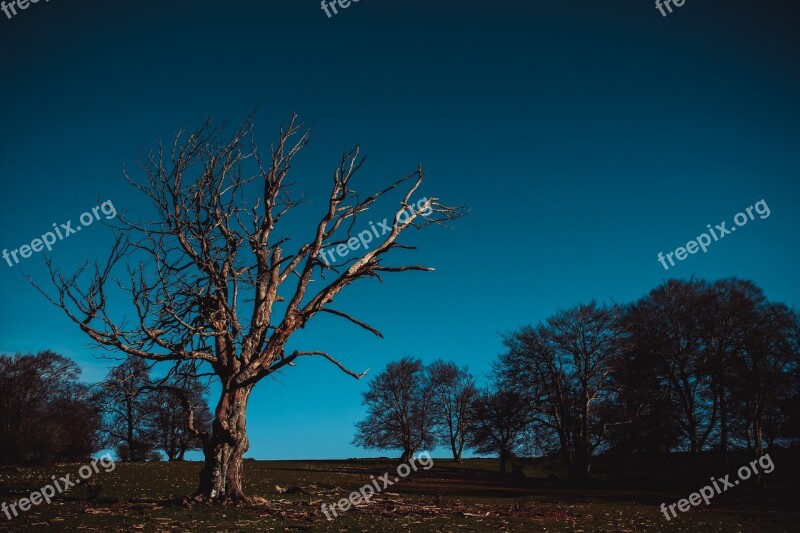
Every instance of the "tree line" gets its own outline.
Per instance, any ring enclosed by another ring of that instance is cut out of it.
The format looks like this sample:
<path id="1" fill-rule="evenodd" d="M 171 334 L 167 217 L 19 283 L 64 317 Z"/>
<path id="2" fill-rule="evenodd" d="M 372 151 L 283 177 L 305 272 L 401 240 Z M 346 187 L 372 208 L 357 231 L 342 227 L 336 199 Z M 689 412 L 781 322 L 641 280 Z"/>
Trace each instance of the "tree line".
<path id="1" fill-rule="evenodd" d="M 106 379 L 92 387 L 80 382 L 81 369 L 75 362 L 52 351 L 43 351 L 36 354 L 0 355 L 0 464 L 46 464 L 56 462 L 82 461 L 101 449 L 112 449 L 121 461 L 161 460 L 165 455 L 168 460 L 183 460 L 187 451 L 199 448 L 200 442 L 188 429 L 189 409 L 197 426 L 208 427 L 212 417 L 205 398 L 205 389 L 198 378 L 190 374 L 183 376 L 172 375 L 159 379 L 152 378 L 149 366 L 143 360 L 132 358 L 112 369 Z"/>
<path id="2" fill-rule="evenodd" d="M 404 459 L 418 449 L 439 445 L 448 445 L 459 462 L 465 445 L 479 453 L 497 453 L 503 473 L 512 457 L 526 454 L 558 456 L 572 480 L 587 479 L 591 474 L 592 460 L 603 453 L 618 465 L 637 464 L 649 476 L 665 477 L 673 451 L 686 451 L 697 464 L 702 453 L 713 451 L 727 469 L 729 452 L 744 449 L 759 457 L 765 447 L 796 445 L 800 436 L 800 324 L 797 312 L 780 303 L 771 302 L 754 282 L 733 278 L 712 282 L 697 279 L 668 281 L 629 305 L 602 305 L 593 301 L 559 312 L 535 325 L 528 325 L 503 336 L 504 350 L 494 363 L 490 386 L 480 391 L 467 368 L 439 360 L 426 368 L 419 359 L 406 358 L 392 363 L 372 381 L 363 399 L 369 414 L 358 424 L 354 443 L 367 448 L 403 450 Z"/>

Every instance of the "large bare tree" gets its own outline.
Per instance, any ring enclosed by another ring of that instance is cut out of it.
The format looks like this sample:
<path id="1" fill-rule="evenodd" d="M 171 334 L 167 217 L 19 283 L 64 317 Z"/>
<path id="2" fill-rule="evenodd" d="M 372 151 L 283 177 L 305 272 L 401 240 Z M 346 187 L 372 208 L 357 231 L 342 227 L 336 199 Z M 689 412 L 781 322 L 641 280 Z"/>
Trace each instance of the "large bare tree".
<path id="1" fill-rule="evenodd" d="M 259 381 L 307 356 L 321 356 L 355 379 L 363 377 L 320 348 L 285 352 L 290 337 L 319 313 L 332 314 L 380 336 L 378 329 L 331 305 L 340 290 L 362 278 L 380 279 L 384 273 L 434 270 L 419 263 L 395 266 L 385 263 L 386 254 L 396 248 L 412 248 L 397 241 L 403 232 L 412 227 L 421 228 L 454 220 L 466 212 L 462 207 L 446 207 L 432 196 L 414 210 L 410 202 L 425 178 L 421 168 L 366 197 L 355 193 L 352 180 L 364 163 L 357 146 L 343 156 L 333 173 L 325 208 L 305 241 L 292 247 L 283 218 L 306 201 L 296 195 L 288 178 L 294 157 L 309 143 L 309 134 L 294 116 L 265 155 L 255 143 L 252 117 L 241 124 L 227 137 L 225 128 L 208 122 L 187 137 L 180 131 L 171 146 L 159 145 L 139 162 L 145 179 L 138 180 L 125 173 L 127 181 L 151 200 L 156 212 L 154 220 L 139 223 L 118 215 L 115 242 L 105 262 L 88 265 L 71 275 L 63 275 L 48 262 L 56 293 L 47 297 L 98 344 L 131 356 L 178 365 L 200 365 L 220 381 L 221 391 L 210 433 L 200 434 L 204 444 L 205 463 L 195 497 L 205 501 L 245 501 L 242 486 L 242 458 L 248 447 L 246 411 L 251 391 Z M 377 227 L 362 222 L 362 214 L 393 190 L 399 202 L 394 217 L 385 219 L 380 236 Z M 357 231 L 362 238 L 373 232 L 373 246 L 345 261 L 327 263 L 320 253 L 326 249 L 354 248 Z M 132 319 L 112 315 L 106 299 L 118 296 L 121 289 L 132 304 Z M 111 273 L 127 265 L 124 280 Z"/>

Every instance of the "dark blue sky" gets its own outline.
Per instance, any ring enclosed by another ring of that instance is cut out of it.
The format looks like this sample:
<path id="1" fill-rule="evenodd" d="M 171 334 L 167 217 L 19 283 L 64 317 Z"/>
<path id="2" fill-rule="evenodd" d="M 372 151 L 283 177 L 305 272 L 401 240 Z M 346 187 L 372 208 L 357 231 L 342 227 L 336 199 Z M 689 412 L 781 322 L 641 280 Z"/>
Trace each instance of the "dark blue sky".
<path id="1" fill-rule="evenodd" d="M 179 129 L 197 127 L 206 116 L 239 120 L 257 105 L 258 136 L 266 145 L 281 122 L 297 111 L 315 133 L 294 170 L 300 188 L 318 201 L 328 188 L 331 172 L 342 152 L 360 142 L 369 158 L 357 186 L 369 192 L 423 164 L 429 178 L 422 193 L 473 208 L 452 230 L 436 229 L 409 237 L 420 249 L 405 257 L 437 267 L 435 274 L 411 273 L 349 287 L 336 306 L 369 321 L 385 334 L 382 341 L 340 320 L 321 317 L 294 340 L 290 348 L 325 349 L 358 370 L 380 371 L 388 361 L 407 355 L 455 360 L 484 375 L 501 349 L 500 334 L 590 299 L 628 303 L 670 277 L 742 277 L 756 281 L 772 299 L 798 305 L 800 86 L 797 3 L 788 1 L 690 1 L 663 18 L 650 1 L 462 1 L 362 0 L 328 20 L 317 1 L 142 1 L 114 2 L 53 0 L 34 4 L 10 20 L 0 13 L 1 70 L 0 126 L 0 247 L 12 250 L 107 199 L 134 218 L 149 218 L 148 206 L 122 179 L 123 164 L 136 175 L 136 157 L 159 137 L 168 140 Z M 373 454 L 350 445 L 366 382 L 356 382 L 325 362 L 309 359 L 256 389 L 249 407 L 250 455 L 259 458 L 340 458 Z M 28 285 L 20 272 L 44 280 L 42 253 L 12 267 L 0 262 L 0 352 L 55 350 L 79 361 L 89 382 L 103 377 L 110 362 L 96 359 L 81 333 Z M 669 253 L 704 231 L 764 198 L 771 212 L 667 271 L 657 261 L 658 252 Z M 63 269 L 105 254 L 109 232 L 99 224 L 54 245 L 52 256 Z M 317 202 L 304 212 L 316 218 L 321 207 Z"/>

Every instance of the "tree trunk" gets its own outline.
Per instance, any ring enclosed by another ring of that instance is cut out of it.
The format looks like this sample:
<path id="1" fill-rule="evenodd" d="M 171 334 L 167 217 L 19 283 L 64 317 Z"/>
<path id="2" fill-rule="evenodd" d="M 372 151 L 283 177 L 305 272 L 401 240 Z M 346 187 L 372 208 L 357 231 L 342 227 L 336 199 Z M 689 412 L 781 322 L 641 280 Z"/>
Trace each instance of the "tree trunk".
<path id="1" fill-rule="evenodd" d="M 507 463 L 509 458 L 509 454 L 502 448 L 499 455 L 500 467 L 500 471 L 503 475 L 507 475 Z"/>
<path id="2" fill-rule="evenodd" d="M 720 423 L 720 447 L 724 471 L 728 472 L 730 467 L 728 450 L 729 446 L 728 405 L 724 385 L 720 385 L 720 396 L 719 400 L 720 404 Z"/>
<path id="3" fill-rule="evenodd" d="M 413 456 L 413 450 L 409 448 L 405 448 L 402 454 L 400 459 L 402 463 L 408 463 L 411 459 Z"/>
<path id="4" fill-rule="evenodd" d="M 456 438 L 452 437 L 451 436 L 450 442 L 451 440 L 451 448 L 453 456 L 454 462 L 459 463 L 461 462 L 461 450 L 457 448 L 459 447 L 457 445 Z"/>
<path id="5" fill-rule="evenodd" d="M 756 402 L 756 406 L 753 415 L 753 438 L 755 457 L 760 457 L 763 452 L 762 446 L 763 444 L 763 418 L 765 401 L 760 398 Z"/>
<path id="6" fill-rule="evenodd" d="M 465 443 L 465 439 L 464 432 L 463 427 L 459 435 L 457 450 L 457 455 L 455 461 L 457 463 L 462 463 L 462 456 Z"/>
<path id="7" fill-rule="evenodd" d="M 581 441 L 576 448 L 576 452 L 571 473 L 572 479 L 578 481 L 584 481 L 589 478 L 591 462 L 590 458 L 591 456 L 591 452 L 587 443 Z"/>
<path id="8" fill-rule="evenodd" d="M 194 496 L 199 499 L 210 502 L 223 501 L 239 502 L 247 499 L 242 490 L 242 477 L 243 457 L 249 446 L 246 430 L 246 409 L 251 387 L 245 387 L 232 390 L 224 390 L 217 408 L 212 425 L 212 433 L 204 444 L 205 464 L 200 474 L 200 484 Z"/>
<path id="9" fill-rule="evenodd" d="M 128 456 L 128 460 L 132 462 L 140 459 L 137 454 L 134 436 L 134 429 L 132 405 L 130 398 L 128 398 L 126 404 L 127 420 L 126 418 L 127 428 L 127 438 Z"/>
<path id="10" fill-rule="evenodd" d="M 583 480 L 588 479 L 590 473 L 591 459 L 591 448 L 590 444 L 591 440 L 590 431 L 590 400 L 588 390 L 588 383 L 586 380 L 583 385 L 581 432 L 578 454 L 578 462 L 579 472 L 578 470 L 579 479 Z"/>

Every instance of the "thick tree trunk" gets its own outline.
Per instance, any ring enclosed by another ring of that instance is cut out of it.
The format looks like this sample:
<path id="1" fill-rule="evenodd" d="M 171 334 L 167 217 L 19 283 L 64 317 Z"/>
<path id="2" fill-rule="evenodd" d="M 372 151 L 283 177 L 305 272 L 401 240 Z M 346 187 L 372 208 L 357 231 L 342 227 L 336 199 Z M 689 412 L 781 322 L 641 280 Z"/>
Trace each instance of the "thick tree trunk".
<path id="1" fill-rule="evenodd" d="M 202 500 L 212 502 L 234 502 L 247 501 L 242 489 L 242 477 L 243 457 L 249 446 L 246 430 L 246 408 L 252 386 L 224 391 L 216 410 L 215 418 L 212 424 L 212 434 L 204 445 L 205 464 L 200 475 L 200 485 L 194 496 Z"/>

